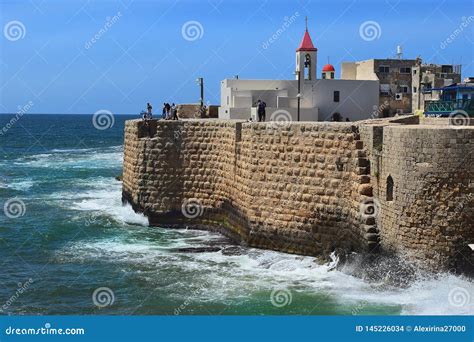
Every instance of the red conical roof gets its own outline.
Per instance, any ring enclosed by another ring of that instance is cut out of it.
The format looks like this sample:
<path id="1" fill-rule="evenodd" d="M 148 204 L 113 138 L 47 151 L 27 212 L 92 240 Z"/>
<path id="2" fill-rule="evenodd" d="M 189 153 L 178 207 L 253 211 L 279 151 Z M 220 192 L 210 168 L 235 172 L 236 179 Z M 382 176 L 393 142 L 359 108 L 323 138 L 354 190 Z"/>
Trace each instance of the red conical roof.
<path id="1" fill-rule="evenodd" d="M 317 48 L 314 47 L 313 43 L 309 34 L 308 30 L 306 30 L 300 45 L 296 51 L 317 51 Z"/>

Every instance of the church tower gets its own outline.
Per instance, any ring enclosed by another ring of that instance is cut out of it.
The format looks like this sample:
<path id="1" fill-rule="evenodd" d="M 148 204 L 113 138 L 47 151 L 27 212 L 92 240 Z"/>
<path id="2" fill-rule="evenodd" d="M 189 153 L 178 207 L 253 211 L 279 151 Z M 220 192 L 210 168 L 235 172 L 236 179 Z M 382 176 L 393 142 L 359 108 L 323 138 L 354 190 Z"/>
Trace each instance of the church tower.
<path id="1" fill-rule="evenodd" d="M 298 78 L 298 74 L 301 75 L 301 80 L 310 81 L 316 80 L 317 54 L 317 50 L 314 46 L 308 31 L 307 22 L 307 17 L 306 19 L 306 29 L 302 40 L 300 45 L 296 51 L 296 69 L 297 73 L 296 77 Z"/>

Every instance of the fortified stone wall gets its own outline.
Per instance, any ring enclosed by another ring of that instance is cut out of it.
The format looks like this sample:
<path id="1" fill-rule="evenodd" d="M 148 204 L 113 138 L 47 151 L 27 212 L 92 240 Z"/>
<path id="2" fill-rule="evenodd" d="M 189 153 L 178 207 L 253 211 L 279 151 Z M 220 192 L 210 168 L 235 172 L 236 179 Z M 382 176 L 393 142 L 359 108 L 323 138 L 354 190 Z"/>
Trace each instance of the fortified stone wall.
<path id="1" fill-rule="evenodd" d="M 388 126 L 383 129 L 383 146 L 380 169 L 379 180 L 378 199 L 381 206 L 380 211 L 381 243 L 384 249 L 402 252 L 435 268 L 458 268 L 467 265 L 472 269 L 472 252 L 467 244 L 474 242 L 474 129 L 461 127 L 455 128 L 444 126 Z M 386 184 L 390 177 L 393 182 L 393 197 L 387 193 L 391 186 Z"/>
<path id="2" fill-rule="evenodd" d="M 463 126 L 457 126 L 443 119 L 432 119 L 422 118 L 420 126 L 415 115 L 396 119 L 373 120 L 360 125 L 361 138 L 367 148 L 367 154 L 370 161 L 370 177 L 375 199 L 377 215 L 377 224 L 379 228 L 381 249 L 387 251 L 394 251 L 412 260 L 419 261 L 430 269 L 460 269 L 473 271 L 474 262 L 473 253 L 468 246 L 474 239 L 474 129 L 466 120 Z M 388 183 L 393 184 L 393 196 L 388 196 L 387 190 L 392 186 Z"/>
<path id="3" fill-rule="evenodd" d="M 186 225 L 198 228 L 216 229 L 251 246 L 310 255 L 327 255 L 336 248 L 363 251 L 377 246 L 378 236 L 374 215 L 370 212 L 372 191 L 367 173 L 368 162 L 356 126 L 344 123 L 301 123 L 281 126 L 261 123 L 250 123 L 222 120 L 150 121 L 147 128 L 142 120 L 126 122 L 123 197 L 138 211 L 143 211 L 154 225 Z"/>
<path id="4" fill-rule="evenodd" d="M 142 120 L 127 121 L 125 132 L 123 199 L 131 203 L 135 210 L 144 212 L 150 219 L 151 224 L 163 226 L 186 226 L 216 230 L 251 246 L 309 255 L 326 255 L 338 248 L 348 251 L 383 251 L 400 253 L 433 269 L 458 267 L 474 262 L 468 243 L 474 243 L 474 127 L 419 125 L 417 116 L 352 123 L 331 123 L 313 122 L 285 124 L 267 123 L 252 123 L 224 120 L 151 121 L 146 125 Z"/>

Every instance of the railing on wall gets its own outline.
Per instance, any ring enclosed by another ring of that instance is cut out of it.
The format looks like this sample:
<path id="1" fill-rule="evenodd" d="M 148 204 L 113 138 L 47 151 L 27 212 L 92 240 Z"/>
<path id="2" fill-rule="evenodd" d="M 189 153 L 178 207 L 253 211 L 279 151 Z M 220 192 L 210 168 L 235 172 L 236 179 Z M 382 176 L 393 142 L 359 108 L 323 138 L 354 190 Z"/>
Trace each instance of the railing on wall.
<path id="1" fill-rule="evenodd" d="M 433 115 L 448 116 L 455 111 L 463 110 L 470 116 L 474 116 L 474 101 L 470 100 L 457 100 L 453 101 L 425 101 L 425 115 Z"/>

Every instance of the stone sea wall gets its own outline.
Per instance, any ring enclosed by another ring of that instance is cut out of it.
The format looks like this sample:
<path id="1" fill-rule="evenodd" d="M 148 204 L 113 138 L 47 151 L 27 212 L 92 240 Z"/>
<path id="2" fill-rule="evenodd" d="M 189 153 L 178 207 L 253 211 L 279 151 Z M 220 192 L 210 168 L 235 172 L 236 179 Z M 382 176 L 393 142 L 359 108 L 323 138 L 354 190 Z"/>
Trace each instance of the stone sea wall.
<path id="1" fill-rule="evenodd" d="M 364 207 L 371 204 L 372 191 L 368 174 L 368 164 L 356 126 L 348 124 L 304 123 L 281 126 L 277 125 L 218 120 L 152 121 L 147 128 L 141 120 L 126 122 L 123 186 L 124 199 L 132 204 L 136 210 L 145 212 L 154 225 L 185 225 L 218 230 L 251 246 L 310 255 L 325 255 L 337 248 L 348 250 L 368 250 L 377 245 L 378 235 L 373 215 Z"/>
<path id="2" fill-rule="evenodd" d="M 216 230 L 245 245 L 307 255 L 327 256 L 334 250 L 365 252 L 392 252 L 406 255 L 433 268 L 458 267 L 460 254 L 469 259 L 466 243 L 474 243 L 473 210 L 473 127 L 442 128 L 417 124 L 418 119 L 411 117 L 397 122 L 381 121 L 354 123 L 303 122 L 299 123 L 254 123 L 224 120 L 151 121 L 147 124 L 140 120 L 127 121 L 125 131 L 123 189 L 123 200 L 132 204 L 135 210 L 147 214 L 152 225 L 188 227 Z"/>

